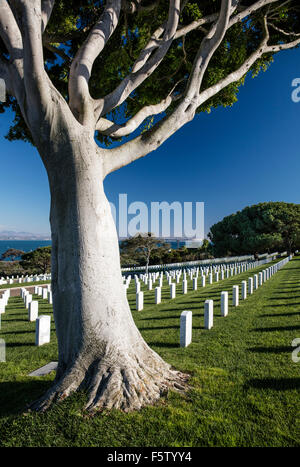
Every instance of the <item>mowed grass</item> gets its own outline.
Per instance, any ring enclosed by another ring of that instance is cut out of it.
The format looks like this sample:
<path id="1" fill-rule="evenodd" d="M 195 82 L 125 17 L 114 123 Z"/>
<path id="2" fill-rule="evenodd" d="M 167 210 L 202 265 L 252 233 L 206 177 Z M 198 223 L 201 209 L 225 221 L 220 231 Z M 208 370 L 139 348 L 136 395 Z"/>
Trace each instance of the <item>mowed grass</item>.
<path id="1" fill-rule="evenodd" d="M 300 337 L 300 259 L 296 257 L 237 307 L 232 307 L 232 287 L 266 267 L 260 268 L 193 291 L 190 280 L 188 295 L 182 295 L 180 283 L 177 287 L 177 298 L 169 300 L 169 286 L 164 286 L 161 305 L 154 305 L 154 289 L 149 293 L 145 287 L 144 311 L 135 312 L 135 291 L 133 282 L 128 292 L 128 297 L 136 323 L 148 344 L 173 366 L 192 375 L 190 382 L 191 388 L 186 395 L 171 392 L 154 406 L 146 407 L 139 412 L 125 414 L 118 411 L 103 411 L 91 418 L 82 409 L 86 394 L 78 393 L 43 414 L 23 412 L 24 407 L 47 389 L 54 377 L 54 373 L 40 378 L 29 377 L 28 373 L 57 358 L 57 347 L 53 321 L 52 326 L 51 343 L 38 348 L 34 346 L 35 324 L 27 322 L 27 313 L 20 298 L 11 299 L 2 321 L 0 337 L 6 341 L 7 363 L 0 363 L 0 446 L 92 446 L 127 447 L 258 446 L 300 446 L 300 411 L 299 406 L 300 364 L 292 361 L 292 340 Z M 193 342 L 188 348 L 179 348 L 179 318 L 182 310 L 193 310 Z M 206 299 L 214 299 L 214 327 L 209 331 L 204 329 L 204 303 Z M 229 315 L 224 319 L 220 314 L 220 294 L 223 289 L 229 291 Z M 52 308 L 40 298 L 40 314 L 52 314 Z"/>

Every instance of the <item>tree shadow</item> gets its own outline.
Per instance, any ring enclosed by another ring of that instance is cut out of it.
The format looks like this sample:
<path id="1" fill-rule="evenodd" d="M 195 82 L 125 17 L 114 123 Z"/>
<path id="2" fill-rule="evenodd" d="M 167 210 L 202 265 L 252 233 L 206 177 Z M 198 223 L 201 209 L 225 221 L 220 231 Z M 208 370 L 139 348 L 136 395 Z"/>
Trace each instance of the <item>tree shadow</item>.
<path id="1" fill-rule="evenodd" d="M 148 330 L 157 330 L 178 329 L 179 331 L 179 325 L 175 325 L 171 326 L 171 325 L 169 326 L 161 326 L 145 327 L 141 327 L 140 329 L 141 331 Z"/>
<path id="2" fill-rule="evenodd" d="M 263 314 L 259 316 L 262 317 L 270 317 L 274 318 L 279 317 L 298 316 L 300 315 L 300 313 L 298 312 L 292 312 L 290 313 L 281 313 L 267 314 Z M 282 307 L 284 305 L 276 305 L 274 306 L 278 306 Z M 290 304 L 289 306 L 291 306 Z"/>
<path id="3" fill-rule="evenodd" d="M 6 343 L 6 348 L 22 347 L 29 346 L 33 346 L 34 348 L 35 344 L 34 342 L 30 343 L 26 342 L 26 343 L 19 342 L 16 342 L 12 343 Z"/>
<path id="4" fill-rule="evenodd" d="M 254 378 L 247 381 L 244 386 L 246 388 L 252 387 L 258 389 L 268 389 L 279 390 L 279 391 L 283 390 L 287 390 L 300 389 L 300 378 Z"/>
<path id="5" fill-rule="evenodd" d="M 1 332 L 0 330 L 0 336 L 7 335 L 25 334 L 29 334 L 27 333 L 34 334 L 35 332 L 35 330 L 25 330 L 23 331 L 17 331 L 5 332 Z"/>
<path id="6" fill-rule="evenodd" d="M 280 346 L 276 347 L 253 347 L 246 349 L 249 351 L 255 353 L 276 353 L 274 354 L 281 353 L 290 352 L 292 351 L 292 347 L 290 346 Z"/>
<path id="7" fill-rule="evenodd" d="M 151 347 L 171 348 L 179 348 L 180 346 L 178 342 L 178 344 L 174 343 L 169 343 L 163 342 L 154 341 L 150 342 L 147 342 L 147 344 Z"/>
<path id="8" fill-rule="evenodd" d="M 291 307 L 300 305 L 300 302 L 295 302 L 297 303 L 283 303 L 277 304 L 267 305 L 263 306 L 266 308 L 281 307 Z M 286 300 L 284 299 L 278 298 L 278 300 Z"/>
<path id="9" fill-rule="evenodd" d="M 0 416 L 6 416 L 19 414 L 24 411 L 29 404 L 40 397 L 51 385 L 52 381 L 31 380 L 27 382 L 19 382 L 15 381 L 9 382 L 5 382 L 1 383 L 0 388 Z"/>
<path id="10" fill-rule="evenodd" d="M 254 332 L 266 332 L 283 331 L 291 331 L 298 330 L 300 329 L 300 325 L 296 325 L 296 326 L 275 327 L 265 328 L 256 328 L 251 331 Z"/>

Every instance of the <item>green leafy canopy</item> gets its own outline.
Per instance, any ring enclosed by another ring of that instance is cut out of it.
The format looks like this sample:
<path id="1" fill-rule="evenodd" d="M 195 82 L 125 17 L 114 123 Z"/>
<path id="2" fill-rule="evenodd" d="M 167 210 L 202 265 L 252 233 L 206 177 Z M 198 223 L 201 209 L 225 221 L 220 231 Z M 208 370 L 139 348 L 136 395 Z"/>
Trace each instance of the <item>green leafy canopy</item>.
<path id="1" fill-rule="evenodd" d="M 136 14 L 130 14 L 122 10 L 118 26 L 102 52 L 95 62 L 90 82 L 90 90 L 92 98 L 99 98 L 111 92 L 130 71 L 134 62 L 154 31 L 167 19 L 169 1 L 165 0 L 156 1 L 154 9 L 140 11 Z M 104 9 L 104 0 L 57 0 L 44 36 L 44 50 L 45 66 L 53 83 L 68 102 L 68 79 L 71 61 Z M 183 91 L 192 68 L 194 59 L 206 30 L 196 29 L 185 36 L 174 40 L 165 58 L 156 70 L 136 89 L 125 103 L 113 110 L 109 117 L 117 122 L 126 120 L 136 114 L 143 106 L 157 103 L 167 96 L 175 85 L 178 93 Z M 225 38 L 211 60 L 203 81 L 202 90 L 214 84 L 242 65 L 245 60 L 258 46 L 262 37 L 262 14 L 268 10 L 264 9 L 258 11 L 232 27 L 227 32 Z M 220 0 L 186 1 L 180 19 L 180 28 L 204 16 L 216 13 L 220 10 Z M 287 30 L 299 31 L 299 11 L 293 7 L 299 2 L 278 2 L 275 18 L 272 20 L 277 27 L 283 27 Z M 198 108 L 198 112 L 208 111 L 219 106 L 232 106 L 236 101 L 239 88 L 244 82 L 245 76 L 237 82 L 231 84 L 208 100 Z M 30 133 L 26 127 L 15 100 L 10 97 L 7 102 L 0 105 L 0 113 L 11 107 L 16 117 L 7 137 L 10 140 L 22 139 L 26 141 L 32 141 Z M 258 59 L 249 72 L 255 77 L 261 70 L 266 70 L 272 61 L 272 54 L 269 53 Z M 148 130 L 159 118 L 149 117 L 144 122 L 140 131 Z M 109 144 L 113 141 L 107 136 L 96 134 L 99 142 Z M 278 31 L 269 29 L 275 44 L 282 37 Z M 0 51 L 2 58 L 6 56 L 5 46 L 0 39 Z M 246 0 L 242 2 L 243 7 L 254 4 L 253 0 Z M 152 4 L 153 0 L 145 0 L 141 3 L 145 6 Z M 172 112 L 172 104 L 166 112 Z"/>

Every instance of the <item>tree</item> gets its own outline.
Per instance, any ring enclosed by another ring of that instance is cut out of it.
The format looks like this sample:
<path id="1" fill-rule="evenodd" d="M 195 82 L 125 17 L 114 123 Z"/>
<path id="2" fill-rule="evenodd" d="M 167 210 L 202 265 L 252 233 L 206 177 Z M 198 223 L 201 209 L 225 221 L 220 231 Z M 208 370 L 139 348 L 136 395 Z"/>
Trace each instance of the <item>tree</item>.
<path id="1" fill-rule="evenodd" d="M 50 272 L 51 264 L 51 245 L 46 247 L 42 247 L 38 248 L 34 251 L 23 254 L 21 259 L 20 264 L 24 269 L 33 271 L 39 273 L 45 274 Z"/>
<path id="2" fill-rule="evenodd" d="M 145 264 L 145 271 L 147 275 L 150 259 L 154 251 L 160 250 L 160 251 L 164 250 L 170 246 L 166 243 L 158 239 L 150 232 L 143 234 L 138 234 L 123 241 L 120 246 L 121 256 L 125 255 L 129 258 L 133 258 L 138 262 L 142 260 Z"/>
<path id="3" fill-rule="evenodd" d="M 7 250 L 1 255 L 1 260 L 4 260 L 9 259 L 14 260 L 17 258 L 21 257 L 24 253 L 24 251 L 16 249 L 11 248 Z"/>
<path id="4" fill-rule="evenodd" d="M 209 235 L 214 245 L 214 251 L 216 255 L 221 256 L 226 255 L 230 250 L 233 255 L 263 253 L 270 251 L 280 251 L 287 250 L 289 254 L 294 249 L 300 247 L 300 205 L 298 204 L 279 202 L 269 202 L 267 203 L 262 203 L 245 208 L 241 211 L 226 217 L 221 221 L 211 227 Z"/>
<path id="5" fill-rule="evenodd" d="M 207 111 L 219 105 L 232 105 L 248 71 L 255 75 L 270 64 L 274 53 L 297 46 L 300 42 L 299 11 L 298 1 L 252 0 L 155 1 L 95 0 L 1 0 L 0 17 L 0 78 L 5 80 L 8 97 L 1 110 L 11 107 L 15 112 L 15 122 L 8 135 L 9 140 L 22 139 L 32 142 L 38 150 L 48 175 L 51 196 L 52 268 L 53 305 L 59 352 L 59 362 L 54 384 L 32 408 L 44 410 L 54 401 L 62 400 L 78 388 L 85 389 L 88 396 L 87 409 L 105 408 L 135 409 L 157 400 L 168 387 L 184 388 L 185 376 L 174 370 L 148 347 L 135 325 L 124 293 L 121 275 L 117 235 L 110 208 L 103 189 L 103 181 L 108 174 L 152 152 L 184 125 L 193 119 L 196 112 Z M 113 140 L 119 140 L 119 145 L 108 146 Z"/>

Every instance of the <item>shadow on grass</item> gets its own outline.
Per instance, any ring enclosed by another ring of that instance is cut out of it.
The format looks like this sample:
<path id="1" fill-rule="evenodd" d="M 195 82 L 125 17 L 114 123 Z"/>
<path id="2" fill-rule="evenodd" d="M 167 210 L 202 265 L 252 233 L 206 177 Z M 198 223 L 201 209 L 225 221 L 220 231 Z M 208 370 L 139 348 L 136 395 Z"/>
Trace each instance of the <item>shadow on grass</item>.
<path id="1" fill-rule="evenodd" d="M 0 417 L 3 416 L 15 415 L 25 411 L 27 406 L 31 403 L 36 400 L 52 385 L 52 381 L 38 381 L 18 382 L 14 381 L 10 382 L 5 382 L 1 383 L 0 390 Z"/>
<path id="2" fill-rule="evenodd" d="M 261 317 L 270 317 L 274 318 L 281 317 L 296 316 L 300 314 L 299 312 L 293 312 L 289 313 L 281 313 L 267 314 L 263 314 L 259 316 Z M 274 305 L 276 306 L 280 306 L 282 307 L 284 305 Z"/>
<path id="3" fill-rule="evenodd" d="M 247 381 L 244 386 L 245 388 L 254 387 L 252 388 L 263 389 L 286 390 L 300 389 L 300 378 L 261 378 L 263 379 L 258 378 L 254 378 Z"/>
<path id="4" fill-rule="evenodd" d="M 290 352 L 292 351 L 292 347 L 290 346 L 280 346 L 276 347 L 256 347 L 248 348 L 248 351 L 255 353 L 281 353 Z"/>
<path id="5" fill-rule="evenodd" d="M 179 348 L 180 346 L 179 344 L 171 343 L 161 342 L 157 342 L 157 341 L 155 342 L 147 342 L 147 344 L 151 347 L 169 348 Z"/>
<path id="6" fill-rule="evenodd" d="M 281 301 L 280 302 L 279 304 L 273 304 L 264 306 L 265 308 L 282 307 L 291 307 L 300 305 L 300 302 L 294 303 L 285 303 L 285 301 L 283 301 L 287 299 L 279 298 L 277 299 Z"/>
<path id="7" fill-rule="evenodd" d="M 16 342 L 12 343 L 6 343 L 6 347 L 9 348 L 28 346 L 33 346 L 34 348 L 35 344 L 34 342 L 30 343 L 26 342 L 26 343 L 19 342 Z"/>
<path id="8" fill-rule="evenodd" d="M 296 325 L 296 326 L 275 327 L 265 328 L 257 328 L 252 330 L 252 331 L 257 332 L 265 332 L 282 331 L 289 331 L 300 330 L 300 325 Z"/>
<path id="9" fill-rule="evenodd" d="M 22 331 L 18 331 L 4 332 L 0 332 L 1 337 L 3 335 L 7 335 L 26 334 L 30 333 L 34 334 L 35 332 L 35 330 L 26 330 Z"/>

